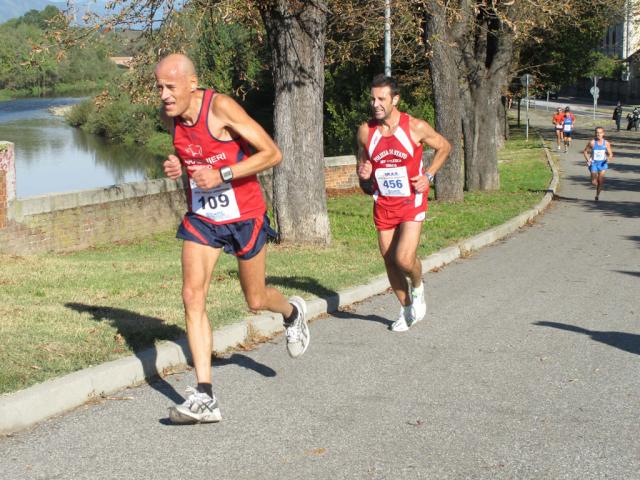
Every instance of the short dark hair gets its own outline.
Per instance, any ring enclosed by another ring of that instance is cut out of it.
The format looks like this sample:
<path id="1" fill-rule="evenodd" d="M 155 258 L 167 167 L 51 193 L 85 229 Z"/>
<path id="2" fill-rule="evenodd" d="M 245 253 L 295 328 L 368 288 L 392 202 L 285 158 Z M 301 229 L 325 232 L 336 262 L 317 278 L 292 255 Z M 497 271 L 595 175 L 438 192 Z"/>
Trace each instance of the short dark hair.
<path id="1" fill-rule="evenodd" d="M 389 87 L 391 91 L 391 95 L 394 96 L 399 95 L 399 88 L 396 79 L 390 76 L 386 76 L 385 74 L 377 74 L 373 79 L 371 83 L 371 88 L 382 87 Z"/>

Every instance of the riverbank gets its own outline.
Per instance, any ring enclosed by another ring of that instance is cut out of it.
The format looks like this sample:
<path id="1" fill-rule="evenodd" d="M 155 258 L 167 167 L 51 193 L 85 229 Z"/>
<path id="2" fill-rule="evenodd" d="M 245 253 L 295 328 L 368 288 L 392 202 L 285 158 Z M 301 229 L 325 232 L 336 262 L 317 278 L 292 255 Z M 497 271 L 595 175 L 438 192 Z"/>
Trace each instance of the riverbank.
<path id="1" fill-rule="evenodd" d="M 1 257 L 0 289 L 0 332 L 7 340 L 0 348 L 6 361 L 0 367 L 0 383 L 3 393 L 13 391 L 80 369 L 125 356 L 165 340 L 174 339 L 184 334 L 183 310 L 180 298 L 180 245 L 172 231 L 142 242 L 93 249 L 73 254 L 24 257 Z M 371 197 L 360 194 L 330 198 L 328 202 L 333 242 L 328 248 L 274 245 L 269 247 L 268 282 L 283 290 L 286 295 L 325 296 L 351 285 L 362 283 L 383 273 L 371 216 Z M 467 194 L 462 204 L 447 204 L 431 201 L 426 227 L 423 231 L 419 253 L 422 257 L 504 222 L 539 202 L 546 190 L 550 177 L 542 144 L 537 141 L 524 142 L 521 132 L 514 130 L 512 139 L 500 153 L 501 190 L 497 192 Z M 237 278 L 237 266 L 234 259 L 226 255 L 221 257 L 214 276 L 215 287 L 207 300 L 214 330 L 247 314 Z"/>
<path id="2" fill-rule="evenodd" d="M 66 96 L 73 97 L 89 96 L 97 94 L 105 88 L 106 82 L 96 82 L 84 81 L 79 83 L 69 84 L 58 84 L 53 88 L 47 88 L 35 87 L 27 89 L 12 90 L 10 89 L 0 89 L 0 102 L 5 101 L 28 98 L 38 98 Z"/>

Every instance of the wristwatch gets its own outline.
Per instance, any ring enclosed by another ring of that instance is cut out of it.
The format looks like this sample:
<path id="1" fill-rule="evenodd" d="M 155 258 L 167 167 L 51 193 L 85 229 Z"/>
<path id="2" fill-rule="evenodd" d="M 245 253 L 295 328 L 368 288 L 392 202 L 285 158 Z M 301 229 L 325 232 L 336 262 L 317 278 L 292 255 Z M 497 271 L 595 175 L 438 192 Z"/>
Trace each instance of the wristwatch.
<path id="1" fill-rule="evenodd" d="M 225 166 L 227 167 L 222 167 L 219 171 L 223 182 L 227 183 L 231 181 L 233 178 L 233 173 L 231 169 L 231 167 Z"/>
<path id="2" fill-rule="evenodd" d="M 427 172 L 425 174 L 427 177 L 430 183 L 432 183 L 434 179 L 434 176 Z"/>

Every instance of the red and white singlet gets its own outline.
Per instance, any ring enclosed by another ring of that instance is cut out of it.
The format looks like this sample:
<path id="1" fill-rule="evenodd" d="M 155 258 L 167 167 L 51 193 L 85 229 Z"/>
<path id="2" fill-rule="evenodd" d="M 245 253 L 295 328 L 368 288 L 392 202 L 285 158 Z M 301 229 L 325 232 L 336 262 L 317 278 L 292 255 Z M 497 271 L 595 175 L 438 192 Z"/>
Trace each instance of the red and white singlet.
<path id="1" fill-rule="evenodd" d="M 213 189 L 199 189 L 188 172 L 187 199 L 189 210 L 208 222 L 216 224 L 224 224 L 262 217 L 267 209 L 260 185 L 255 175 L 238 179 L 234 179 Z M 208 115 L 212 99 L 215 94 L 214 90 L 204 90 L 202 102 L 196 123 L 192 126 L 186 125 L 178 119 L 174 119 L 174 130 L 173 143 L 176 153 L 185 167 L 199 165 L 204 168 L 217 169 L 235 164 L 250 156 L 249 145 L 243 138 L 239 137 L 226 141 L 219 140 L 212 135 L 208 128 Z"/>
<path id="2" fill-rule="evenodd" d="M 417 144 L 411 139 L 409 122 L 411 116 L 401 112 L 399 123 L 393 135 L 387 136 L 382 135 L 375 120 L 369 122 L 369 133 L 366 147 L 367 155 L 373 166 L 372 173 L 375 188 L 374 195 L 374 221 L 378 230 L 385 230 L 394 228 L 402 222 L 411 221 L 424 221 L 427 208 L 427 192 L 423 193 L 416 193 L 410 182 L 411 177 L 424 175 L 422 161 L 422 145 Z"/>

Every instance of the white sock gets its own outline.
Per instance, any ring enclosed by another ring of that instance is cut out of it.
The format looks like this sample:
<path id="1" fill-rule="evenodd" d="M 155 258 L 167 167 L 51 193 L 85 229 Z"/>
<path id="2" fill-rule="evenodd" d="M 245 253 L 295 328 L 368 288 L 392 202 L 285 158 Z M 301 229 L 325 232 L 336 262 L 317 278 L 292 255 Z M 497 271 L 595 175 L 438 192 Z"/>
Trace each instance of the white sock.
<path id="1" fill-rule="evenodd" d="M 411 292 L 412 296 L 416 296 L 421 297 L 424 295 L 424 284 L 422 281 L 418 287 L 413 287 L 411 288 Z"/>

